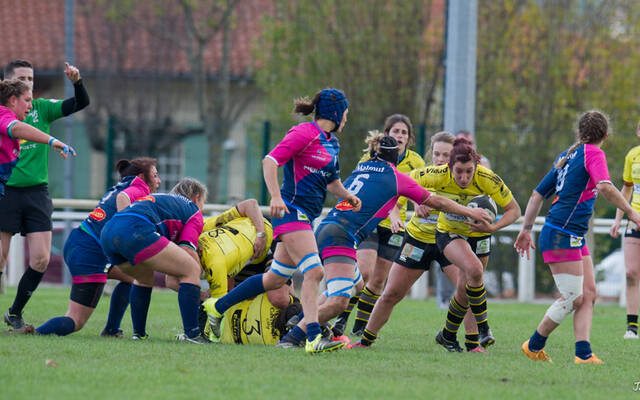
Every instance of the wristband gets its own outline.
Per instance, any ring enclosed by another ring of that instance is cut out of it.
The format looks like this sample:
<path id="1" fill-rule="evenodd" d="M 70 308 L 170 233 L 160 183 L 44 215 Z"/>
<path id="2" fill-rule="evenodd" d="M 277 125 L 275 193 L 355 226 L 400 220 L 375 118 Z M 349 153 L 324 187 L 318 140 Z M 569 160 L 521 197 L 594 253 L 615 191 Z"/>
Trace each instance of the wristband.
<path id="1" fill-rule="evenodd" d="M 51 136 L 48 142 L 49 145 L 51 146 L 54 141 L 57 140 L 56 138 Z"/>
<path id="2" fill-rule="evenodd" d="M 256 237 L 259 238 L 264 238 L 266 236 L 265 232 L 257 232 Z"/>

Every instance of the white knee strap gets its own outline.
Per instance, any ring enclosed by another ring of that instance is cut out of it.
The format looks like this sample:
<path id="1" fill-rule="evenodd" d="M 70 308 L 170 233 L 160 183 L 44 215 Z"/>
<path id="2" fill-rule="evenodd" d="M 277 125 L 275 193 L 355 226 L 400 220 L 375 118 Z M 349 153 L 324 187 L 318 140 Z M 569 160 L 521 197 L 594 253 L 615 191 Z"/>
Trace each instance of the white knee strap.
<path id="1" fill-rule="evenodd" d="M 583 276 L 579 276 L 568 274 L 554 274 L 553 277 L 556 284 L 561 295 L 561 297 L 555 301 L 547 311 L 545 315 L 549 317 L 553 321 L 559 325 L 574 309 L 574 301 L 583 294 Z"/>
<path id="2" fill-rule="evenodd" d="M 292 275 L 293 275 L 297 268 L 298 267 L 283 264 L 274 259 L 271 264 L 270 269 L 272 271 L 277 275 L 283 277 L 287 279 L 290 279 Z"/>
<path id="3" fill-rule="evenodd" d="M 334 278 L 327 282 L 326 298 L 337 296 L 341 296 L 349 298 L 351 297 L 351 292 L 353 288 L 353 280 L 349 278 Z"/>
<path id="4" fill-rule="evenodd" d="M 299 262 L 297 267 L 303 275 L 308 271 L 314 268 L 318 267 L 322 267 L 322 262 L 319 257 L 318 253 L 309 253 Z"/>

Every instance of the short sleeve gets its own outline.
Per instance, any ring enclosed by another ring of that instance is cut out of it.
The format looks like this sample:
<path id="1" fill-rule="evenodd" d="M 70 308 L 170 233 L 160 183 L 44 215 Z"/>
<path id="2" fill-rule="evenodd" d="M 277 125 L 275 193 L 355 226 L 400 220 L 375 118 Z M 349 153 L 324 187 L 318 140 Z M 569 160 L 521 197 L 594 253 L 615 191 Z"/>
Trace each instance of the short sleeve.
<path id="1" fill-rule="evenodd" d="M 545 198 L 548 198 L 555 193 L 557 179 L 556 168 L 552 168 L 539 183 L 535 190 L 537 192 Z"/>
<path id="2" fill-rule="evenodd" d="M 40 117 L 49 122 L 53 122 L 58 119 L 63 117 L 62 106 L 62 100 L 56 99 L 37 99 L 40 103 L 39 108 Z"/>
<path id="3" fill-rule="evenodd" d="M 307 128 L 309 124 L 300 124 L 290 129 L 283 139 L 267 156 L 275 161 L 280 166 L 284 165 L 285 163 L 298 154 L 314 140 L 318 136 L 318 132 Z"/>
<path id="4" fill-rule="evenodd" d="M 478 175 L 482 178 L 484 191 L 488 195 L 500 206 L 504 208 L 508 204 L 513 200 L 513 195 L 502 179 L 494 172 L 483 166 L 478 166 Z"/>
<path id="5" fill-rule="evenodd" d="M 135 202 L 139 198 L 149 195 L 150 191 L 148 186 L 143 180 L 138 177 L 135 177 L 130 186 L 124 189 L 121 193 L 127 195 L 131 203 Z"/>
<path id="6" fill-rule="evenodd" d="M 592 145 L 585 145 L 585 168 L 590 176 L 592 181 L 596 183 L 603 182 L 610 182 L 610 178 L 605 153 L 599 147 Z"/>
<path id="7" fill-rule="evenodd" d="M 197 250 L 197 245 L 199 236 L 202 232 L 203 226 L 203 217 L 201 211 L 198 211 L 189 218 L 183 228 L 178 239 L 178 243 L 182 245 L 187 245 L 193 248 L 193 250 Z"/>

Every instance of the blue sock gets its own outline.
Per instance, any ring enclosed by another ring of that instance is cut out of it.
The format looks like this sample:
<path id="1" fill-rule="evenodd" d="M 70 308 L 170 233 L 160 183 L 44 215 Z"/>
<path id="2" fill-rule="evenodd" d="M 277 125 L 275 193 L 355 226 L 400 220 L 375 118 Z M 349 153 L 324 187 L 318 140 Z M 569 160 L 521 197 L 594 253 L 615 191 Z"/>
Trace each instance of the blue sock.
<path id="1" fill-rule="evenodd" d="M 146 323 L 149 306 L 151 298 L 152 288 L 148 287 L 138 286 L 134 284 L 131 289 L 130 295 L 131 315 L 134 335 L 135 334 L 142 336 L 146 336 Z"/>
<path id="2" fill-rule="evenodd" d="M 296 326 L 284 336 L 289 339 L 287 340 L 293 343 L 299 344 L 303 342 L 306 336 L 306 334 L 300 327 Z"/>
<path id="3" fill-rule="evenodd" d="M 184 332 L 188 337 L 193 338 L 200 334 L 200 330 L 198 324 L 198 314 L 200 295 L 200 287 L 194 284 L 188 283 L 180 283 L 178 293 L 178 301 L 183 323 Z"/>
<path id="4" fill-rule="evenodd" d="M 234 305 L 242 301 L 256 296 L 265 292 L 265 290 L 262 281 L 263 274 L 259 274 L 250 277 L 245 280 L 238 286 L 216 301 L 215 308 L 222 315 L 228 309 Z"/>
<path id="5" fill-rule="evenodd" d="M 44 335 L 55 334 L 59 336 L 65 336 L 69 334 L 74 332 L 75 328 L 75 322 L 70 317 L 64 316 L 61 316 L 50 319 L 36 329 L 36 333 Z"/>
<path id="6" fill-rule="evenodd" d="M 591 357 L 592 353 L 591 346 L 590 348 L 590 343 L 587 341 L 577 341 L 575 344 L 575 355 L 580 358 L 584 360 L 585 360 Z"/>
<path id="7" fill-rule="evenodd" d="M 316 338 L 317 335 L 321 334 L 321 328 L 319 323 L 317 322 L 313 322 L 315 323 L 311 323 L 307 324 L 307 338 L 310 342 L 311 341 Z"/>
<path id="8" fill-rule="evenodd" d="M 122 319 L 129 303 L 129 298 L 132 284 L 124 282 L 120 282 L 115 287 L 111 296 L 109 312 L 107 322 L 104 330 L 110 334 L 115 334 L 119 331 Z"/>
<path id="9" fill-rule="evenodd" d="M 538 351 L 544 348 L 546 344 L 547 337 L 543 336 L 536 330 L 532 336 L 530 337 L 529 344 L 529 349 L 532 351 Z"/>

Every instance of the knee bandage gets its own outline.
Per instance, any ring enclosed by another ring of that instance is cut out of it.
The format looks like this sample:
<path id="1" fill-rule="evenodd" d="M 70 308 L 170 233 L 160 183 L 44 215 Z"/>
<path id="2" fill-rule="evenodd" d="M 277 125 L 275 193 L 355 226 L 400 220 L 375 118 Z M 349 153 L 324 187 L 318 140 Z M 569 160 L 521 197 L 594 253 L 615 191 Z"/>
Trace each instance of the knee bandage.
<path id="1" fill-rule="evenodd" d="M 322 263 L 319 257 L 318 253 L 309 253 L 299 262 L 297 267 L 303 275 L 308 271 L 314 268 L 318 267 L 322 267 Z"/>
<path id="2" fill-rule="evenodd" d="M 272 271 L 277 275 L 283 277 L 287 279 L 290 279 L 292 275 L 293 275 L 297 268 L 298 267 L 283 264 L 274 259 L 271 264 L 270 269 Z"/>
<path id="3" fill-rule="evenodd" d="M 554 274 L 553 277 L 556 284 L 561 295 L 561 297 L 555 301 L 547 311 L 545 315 L 549 317 L 553 321 L 559 325 L 574 309 L 574 301 L 582 295 L 583 291 L 583 276 L 579 276 L 568 274 Z"/>
<path id="4" fill-rule="evenodd" d="M 353 280 L 349 278 L 335 278 L 327 281 L 327 289 L 325 293 L 327 298 L 337 296 L 341 296 L 349 298 L 351 297 L 351 292 L 353 288 Z"/>

